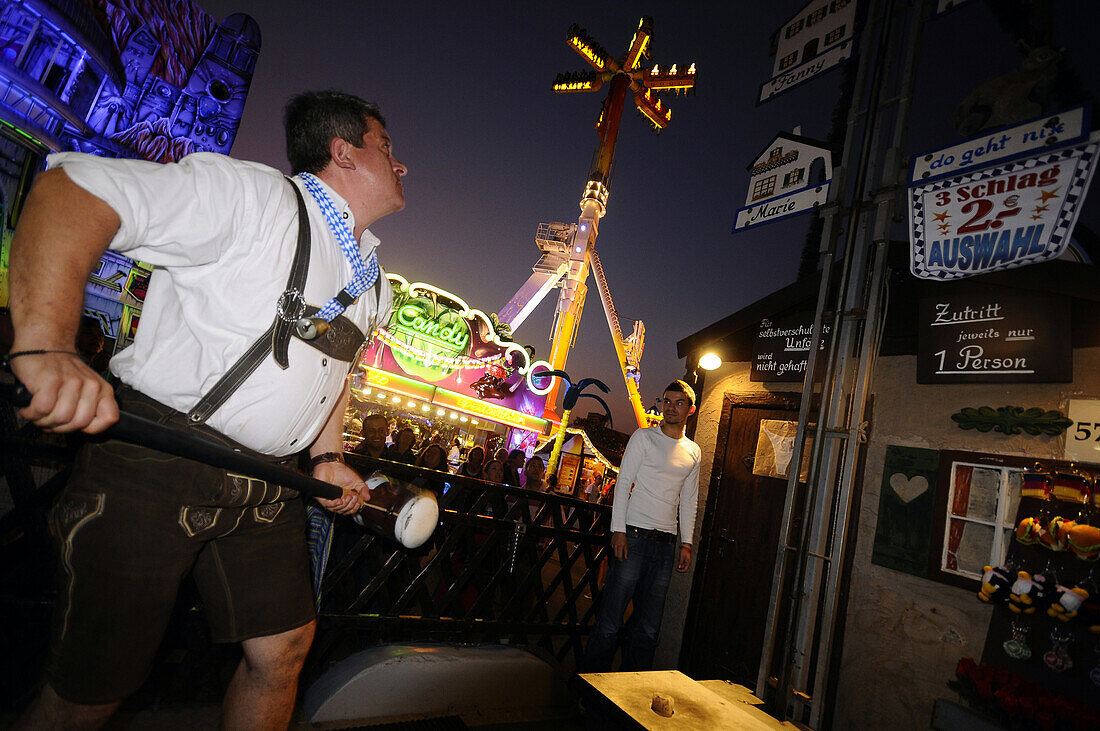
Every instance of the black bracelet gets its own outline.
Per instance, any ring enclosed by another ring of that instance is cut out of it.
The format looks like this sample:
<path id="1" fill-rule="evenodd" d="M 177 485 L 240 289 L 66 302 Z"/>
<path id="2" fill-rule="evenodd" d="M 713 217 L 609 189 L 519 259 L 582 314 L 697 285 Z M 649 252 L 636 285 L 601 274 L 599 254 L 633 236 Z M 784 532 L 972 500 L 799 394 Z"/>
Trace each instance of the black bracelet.
<path id="1" fill-rule="evenodd" d="M 336 452 L 326 452 L 313 457 L 308 461 L 308 465 L 311 471 L 315 469 L 319 465 L 323 463 L 336 462 L 344 463 L 344 457 L 342 453 Z"/>
<path id="2" fill-rule="evenodd" d="M 10 353 L 8 353 L 5 357 L 9 360 L 19 357 L 29 355 L 38 355 L 54 353 L 60 353 L 72 355 L 80 357 L 78 353 L 74 351 L 62 350 L 29 350 Z"/>

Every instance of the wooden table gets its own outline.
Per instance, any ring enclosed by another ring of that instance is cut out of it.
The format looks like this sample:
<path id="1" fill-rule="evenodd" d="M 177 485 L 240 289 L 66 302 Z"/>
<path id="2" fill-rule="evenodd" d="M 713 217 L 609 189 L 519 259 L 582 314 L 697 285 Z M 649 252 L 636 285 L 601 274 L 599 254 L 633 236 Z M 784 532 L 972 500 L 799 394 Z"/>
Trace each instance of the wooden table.
<path id="1" fill-rule="evenodd" d="M 757 707 L 763 703 L 746 688 L 719 680 L 696 681 L 677 670 L 662 671 L 581 674 L 580 678 L 594 691 L 611 703 L 623 714 L 622 721 L 629 719 L 642 728 L 653 731 L 662 731 L 676 729 L 745 729 L 752 731 L 794 730 L 800 726 L 776 720 Z M 651 709 L 653 697 L 658 694 L 672 698 L 674 703 L 674 714 L 667 718 L 659 715 Z"/>

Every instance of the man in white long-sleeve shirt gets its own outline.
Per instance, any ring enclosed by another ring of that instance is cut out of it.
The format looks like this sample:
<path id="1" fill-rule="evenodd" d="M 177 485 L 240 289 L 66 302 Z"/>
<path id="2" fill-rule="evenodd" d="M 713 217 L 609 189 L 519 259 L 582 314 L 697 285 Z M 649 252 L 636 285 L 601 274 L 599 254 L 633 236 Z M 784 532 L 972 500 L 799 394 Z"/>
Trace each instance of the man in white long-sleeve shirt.
<path id="1" fill-rule="evenodd" d="M 622 671 L 642 671 L 651 669 L 672 569 L 686 573 L 690 563 L 698 490 L 700 447 L 684 435 L 687 419 L 695 412 L 695 395 L 690 385 L 678 380 L 666 387 L 662 400 L 663 420 L 660 425 L 636 431 L 629 440 L 619 472 L 611 522 L 613 556 L 580 672 L 608 672 L 619 643 L 626 606 L 633 600 L 634 610 L 622 636 Z"/>

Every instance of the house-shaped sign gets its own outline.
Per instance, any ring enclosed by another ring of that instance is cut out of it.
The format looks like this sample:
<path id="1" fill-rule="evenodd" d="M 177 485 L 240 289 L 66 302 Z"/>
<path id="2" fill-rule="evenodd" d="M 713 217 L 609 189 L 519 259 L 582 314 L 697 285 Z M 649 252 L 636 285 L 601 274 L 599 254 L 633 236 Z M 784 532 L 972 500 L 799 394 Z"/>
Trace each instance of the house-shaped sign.
<path id="1" fill-rule="evenodd" d="M 855 43 L 856 0 L 814 0 L 805 5 L 773 34 L 771 49 L 775 57 L 772 77 L 761 86 L 758 103 L 762 103 L 838 65 L 851 57 Z"/>
<path id="2" fill-rule="evenodd" d="M 750 175 L 749 189 L 746 198 L 746 205 L 737 211 L 733 232 L 809 211 L 826 202 L 832 176 L 832 153 L 822 142 L 791 133 L 779 132 L 748 167 Z M 811 184 L 810 179 L 819 179 Z"/>

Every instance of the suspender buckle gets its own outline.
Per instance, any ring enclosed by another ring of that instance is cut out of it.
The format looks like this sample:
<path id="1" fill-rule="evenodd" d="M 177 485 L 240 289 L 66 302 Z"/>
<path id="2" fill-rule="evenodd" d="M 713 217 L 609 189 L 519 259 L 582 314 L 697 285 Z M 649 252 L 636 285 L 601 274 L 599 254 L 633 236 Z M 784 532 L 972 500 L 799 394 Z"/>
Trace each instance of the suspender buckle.
<path id="1" fill-rule="evenodd" d="M 296 288 L 287 288 L 280 296 L 277 302 L 277 316 L 284 322 L 289 323 L 293 323 L 302 318 L 306 308 L 306 302 L 301 292 Z"/>

